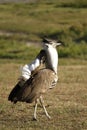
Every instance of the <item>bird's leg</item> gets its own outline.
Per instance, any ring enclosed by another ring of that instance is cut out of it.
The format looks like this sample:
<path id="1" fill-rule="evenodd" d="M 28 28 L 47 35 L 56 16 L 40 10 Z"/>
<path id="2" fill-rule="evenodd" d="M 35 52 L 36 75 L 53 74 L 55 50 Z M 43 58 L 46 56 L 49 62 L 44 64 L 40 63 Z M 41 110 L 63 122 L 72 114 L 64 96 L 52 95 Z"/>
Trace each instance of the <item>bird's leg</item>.
<path id="1" fill-rule="evenodd" d="M 45 112 L 46 116 L 50 119 L 51 118 L 48 113 L 44 104 L 44 101 L 41 95 L 40 98 L 40 102 Z"/>
<path id="2" fill-rule="evenodd" d="M 38 100 L 38 98 L 35 102 L 35 104 L 34 115 L 33 120 L 37 120 L 36 115 L 37 108 Z"/>

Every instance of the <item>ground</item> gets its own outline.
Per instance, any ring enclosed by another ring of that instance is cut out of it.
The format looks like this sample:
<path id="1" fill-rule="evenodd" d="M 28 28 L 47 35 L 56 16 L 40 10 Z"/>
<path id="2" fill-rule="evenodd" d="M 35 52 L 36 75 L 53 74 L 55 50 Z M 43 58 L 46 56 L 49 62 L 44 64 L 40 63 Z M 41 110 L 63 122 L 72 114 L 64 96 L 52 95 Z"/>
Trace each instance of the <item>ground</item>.
<path id="1" fill-rule="evenodd" d="M 0 130 L 27 130 L 87 130 L 87 61 L 83 61 L 79 62 L 79 60 L 75 60 L 74 59 L 72 63 L 64 64 L 62 66 L 62 63 L 66 61 L 66 63 L 72 60 L 68 59 L 63 59 L 58 62 L 62 62 L 59 65 L 58 70 L 59 80 L 56 87 L 55 88 L 48 91 L 44 96 L 45 104 L 47 108 L 49 115 L 50 113 L 51 118 L 50 120 L 46 117 L 43 110 L 40 105 L 39 103 L 38 107 L 37 114 L 38 121 L 32 121 L 32 117 L 34 110 L 34 104 L 18 103 L 15 105 L 8 101 L 8 96 L 11 90 L 16 83 L 18 78 L 20 74 L 19 72 L 19 68 L 21 64 L 17 63 L 9 62 L 0 63 Z"/>

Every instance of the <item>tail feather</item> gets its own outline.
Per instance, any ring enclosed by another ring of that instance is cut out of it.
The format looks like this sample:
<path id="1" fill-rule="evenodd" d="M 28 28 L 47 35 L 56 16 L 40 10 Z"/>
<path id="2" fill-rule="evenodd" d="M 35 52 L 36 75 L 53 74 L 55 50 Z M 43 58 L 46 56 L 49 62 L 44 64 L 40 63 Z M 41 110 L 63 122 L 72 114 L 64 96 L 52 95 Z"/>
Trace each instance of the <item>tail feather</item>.
<path id="1" fill-rule="evenodd" d="M 24 83 L 24 80 L 22 78 L 15 86 L 10 93 L 8 97 L 8 100 L 14 103 L 16 103 L 18 99 L 17 98 L 22 87 Z"/>
<path id="2" fill-rule="evenodd" d="M 15 87 L 13 88 L 8 97 L 8 100 L 14 103 L 16 103 L 18 101 L 30 103 L 34 101 L 36 97 L 37 93 L 36 89 L 37 87 L 34 88 L 34 86 L 36 86 L 35 78 L 36 79 L 38 79 L 38 75 L 37 77 L 38 73 L 35 73 L 30 79 L 25 82 L 24 80 L 24 82 L 21 80 L 17 83 Z"/>
<path id="3" fill-rule="evenodd" d="M 14 103 L 16 103 L 18 101 L 26 102 L 27 101 L 27 97 L 28 97 L 31 91 L 31 89 L 30 85 L 33 79 L 32 77 L 27 81 L 26 82 L 22 79 L 17 83 L 10 93 L 8 97 L 8 100 Z"/>

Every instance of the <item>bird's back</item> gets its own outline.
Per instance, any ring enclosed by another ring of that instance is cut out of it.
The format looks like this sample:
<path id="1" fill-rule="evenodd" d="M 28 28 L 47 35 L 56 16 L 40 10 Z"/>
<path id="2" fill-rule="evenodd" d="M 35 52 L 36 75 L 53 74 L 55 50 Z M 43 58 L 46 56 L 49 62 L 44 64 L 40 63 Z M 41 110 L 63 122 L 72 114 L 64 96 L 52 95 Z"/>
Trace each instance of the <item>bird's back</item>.
<path id="1" fill-rule="evenodd" d="M 16 97 L 17 101 L 21 101 L 30 103 L 34 101 L 36 99 L 40 97 L 40 95 L 46 92 L 52 84 L 52 82 L 54 79 L 55 74 L 54 73 L 52 70 L 48 69 L 44 69 L 40 70 L 33 75 L 30 79 L 26 81 L 24 85 L 17 94 L 16 96 L 18 97 Z"/>

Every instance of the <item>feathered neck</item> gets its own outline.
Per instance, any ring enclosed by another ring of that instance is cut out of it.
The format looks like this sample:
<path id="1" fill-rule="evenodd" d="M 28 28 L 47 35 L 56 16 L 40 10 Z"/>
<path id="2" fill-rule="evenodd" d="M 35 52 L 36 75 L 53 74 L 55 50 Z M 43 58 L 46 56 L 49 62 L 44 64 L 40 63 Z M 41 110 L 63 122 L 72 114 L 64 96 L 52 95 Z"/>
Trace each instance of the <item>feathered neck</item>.
<path id="1" fill-rule="evenodd" d="M 47 55 L 46 60 L 46 67 L 53 70 L 57 75 L 58 60 L 58 54 L 56 48 L 49 44 L 45 49 Z"/>

